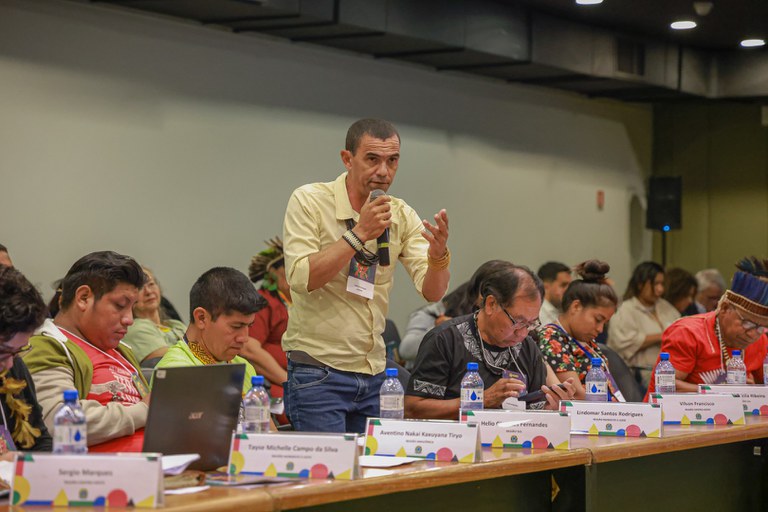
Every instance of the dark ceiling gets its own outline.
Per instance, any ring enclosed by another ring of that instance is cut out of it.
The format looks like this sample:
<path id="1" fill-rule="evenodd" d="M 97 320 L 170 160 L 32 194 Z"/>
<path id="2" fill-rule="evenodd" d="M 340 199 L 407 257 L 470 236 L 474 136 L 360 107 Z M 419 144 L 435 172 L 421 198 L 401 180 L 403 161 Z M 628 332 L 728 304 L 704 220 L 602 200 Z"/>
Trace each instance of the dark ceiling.
<path id="1" fill-rule="evenodd" d="M 732 98 L 760 101 L 768 95 L 768 51 L 763 48 L 741 49 L 738 42 L 747 37 L 768 38 L 768 0 L 713 0 L 709 3 L 690 0 L 605 0 L 601 5 L 579 6 L 572 0 L 89 0 L 94 3 L 108 4 L 182 18 L 202 24 L 228 28 L 236 33 L 259 32 L 273 36 L 428 66 L 440 71 L 459 71 L 514 82 L 555 88 L 592 96 L 646 102 Z M 668 24 L 682 18 L 695 20 L 700 26 L 689 31 L 673 31 Z M 696 15 L 695 3 L 713 4 L 707 16 Z"/>
<path id="2" fill-rule="evenodd" d="M 702 49 L 721 50 L 760 51 L 755 49 L 743 50 L 739 47 L 740 41 L 747 38 L 759 38 L 768 39 L 768 0 L 712 0 L 708 2 L 695 2 L 691 0 L 607 0 L 597 5 L 577 5 L 575 0 L 502 0 L 510 5 L 523 4 L 533 9 L 577 21 L 620 31 L 629 35 L 648 36 Z M 690 30 L 671 30 L 670 23 L 681 19 L 692 20 L 699 26 Z M 707 16 L 697 16 L 693 3 L 711 3 L 713 7 Z"/>

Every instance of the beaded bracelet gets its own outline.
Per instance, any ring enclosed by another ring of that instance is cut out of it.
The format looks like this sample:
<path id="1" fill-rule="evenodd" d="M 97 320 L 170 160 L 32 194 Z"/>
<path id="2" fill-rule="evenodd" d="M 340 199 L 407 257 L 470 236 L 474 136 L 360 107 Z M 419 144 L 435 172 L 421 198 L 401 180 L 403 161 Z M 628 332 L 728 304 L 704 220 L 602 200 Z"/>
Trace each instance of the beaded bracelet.
<path id="1" fill-rule="evenodd" d="M 437 259 L 432 258 L 428 253 L 428 266 L 434 270 L 443 270 L 449 267 L 451 259 L 451 255 L 449 249 L 446 248 L 446 252 L 441 258 Z"/>
<path id="2" fill-rule="evenodd" d="M 353 239 L 357 241 L 358 244 L 362 247 L 365 245 L 363 241 L 356 235 L 352 229 L 350 229 L 345 233 L 348 233 Z"/>
<path id="3" fill-rule="evenodd" d="M 364 248 L 363 244 L 355 234 L 351 230 L 347 230 L 342 236 L 343 239 L 357 252 L 361 252 Z"/>

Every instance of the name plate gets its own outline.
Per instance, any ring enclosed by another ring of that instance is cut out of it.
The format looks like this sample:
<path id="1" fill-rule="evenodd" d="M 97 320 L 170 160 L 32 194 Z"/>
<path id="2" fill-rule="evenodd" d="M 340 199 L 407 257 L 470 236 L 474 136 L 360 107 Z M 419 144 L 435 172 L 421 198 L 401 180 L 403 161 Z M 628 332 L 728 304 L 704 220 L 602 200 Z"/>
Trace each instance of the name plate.
<path id="1" fill-rule="evenodd" d="M 632 437 L 661 437 L 662 411 L 660 406 L 656 404 L 620 402 L 560 401 L 560 411 L 569 413 L 571 420 L 571 434 L 607 436 Z"/>
<path id="2" fill-rule="evenodd" d="M 654 393 L 649 398 L 651 402 L 662 405 L 664 424 L 700 425 L 713 424 L 717 425 L 740 424 L 745 424 L 744 412 L 741 398 L 726 394 L 704 394 L 692 393 L 663 394 Z"/>
<path id="3" fill-rule="evenodd" d="M 358 434 L 309 434 L 286 432 L 257 434 L 249 433 L 233 434 L 228 470 L 230 474 L 258 475 L 271 477 L 350 480 L 358 477 L 358 451 L 357 444 Z"/>
<path id="4" fill-rule="evenodd" d="M 570 448 L 570 433 L 571 421 L 569 416 L 564 412 L 550 411 L 514 411 L 492 410 L 480 410 L 476 411 L 466 411 L 462 416 L 462 421 L 478 425 L 481 446 L 495 448 L 514 448 L 559 449 L 566 450 Z"/>
<path id="5" fill-rule="evenodd" d="M 151 508 L 163 505 L 163 480 L 161 454 L 157 453 L 94 454 L 72 455 L 27 452 L 18 454 L 15 460 L 15 468 L 10 496 L 12 505 L 68 507 L 82 506 L 95 507 L 138 507 Z"/>
<path id="6" fill-rule="evenodd" d="M 365 441 L 365 455 L 403 456 L 414 457 L 430 460 L 474 463 L 479 450 L 477 425 L 454 421 L 428 420 L 401 420 L 368 418 Z"/>
<path id="7" fill-rule="evenodd" d="M 762 416 L 768 416 L 768 386 L 758 385 L 707 385 L 699 384 L 699 393 L 704 394 L 733 394 L 741 398 L 745 415 Z"/>

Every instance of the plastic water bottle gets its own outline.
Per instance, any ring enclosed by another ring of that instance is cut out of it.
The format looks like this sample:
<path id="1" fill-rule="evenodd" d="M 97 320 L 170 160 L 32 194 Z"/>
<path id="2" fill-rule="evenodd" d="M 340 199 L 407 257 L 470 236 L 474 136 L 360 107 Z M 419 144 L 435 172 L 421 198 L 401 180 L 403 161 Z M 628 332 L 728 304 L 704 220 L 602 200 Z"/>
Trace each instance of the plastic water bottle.
<path id="1" fill-rule="evenodd" d="M 87 427 L 85 414 L 80 406 L 78 392 L 75 390 L 67 390 L 63 392 L 64 404 L 55 415 L 54 420 L 53 453 L 78 454 L 87 453 L 88 449 L 87 440 Z"/>
<path id="2" fill-rule="evenodd" d="M 608 393 L 607 378 L 602 366 L 602 358 L 591 358 L 591 367 L 587 374 L 585 381 L 586 389 L 586 401 L 608 402 Z"/>
<path id="3" fill-rule="evenodd" d="M 265 433 L 269 432 L 270 407 L 270 398 L 267 392 L 264 388 L 264 376 L 253 376 L 251 379 L 252 387 L 247 393 L 243 400 L 243 432 L 248 433 Z"/>
<path id="4" fill-rule="evenodd" d="M 675 370 L 672 364 L 669 360 L 669 353 L 665 352 L 660 352 L 660 361 L 655 369 L 655 392 L 663 394 L 676 393 L 676 383 Z"/>
<path id="5" fill-rule="evenodd" d="M 398 378 L 398 368 L 386 368 L 386 378 L 380 389 L 380 418 L 391 419 L 404 419 L 404 390 Z"/>
<path id="6" fill-rule="evenodd" d="M 763 362 L 763 375 L 764 385 L 768 386 L 768 354 L 767 354 Z"/>
<path id="7" fill-rule="evenodd" d="M 467 371 L 461 382 L 460 411 L 465 410 L 482 410 L 484 407 L 484 383 L 478 372 L 478 363 L 470 361 L 467 365 Z"/>
<path id="8" fill-rule="evenodd" d="M 746 384 L 746 367 L 741 354 L 741 350 L 734 350 L 727 364 L 726 380 L 728 384 L 739 384 L 743 385 Z"/>

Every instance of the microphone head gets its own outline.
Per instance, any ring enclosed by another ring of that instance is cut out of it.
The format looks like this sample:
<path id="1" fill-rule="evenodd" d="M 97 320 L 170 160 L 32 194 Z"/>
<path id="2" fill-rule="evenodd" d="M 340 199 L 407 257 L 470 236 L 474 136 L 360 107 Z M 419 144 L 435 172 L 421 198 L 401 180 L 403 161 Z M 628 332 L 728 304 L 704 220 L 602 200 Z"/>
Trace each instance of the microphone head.
<path id="1" fill-rule="evenodd" d="M 379 189 L 374 189 L 371 193 L 370 197 L 370 201 L 372 201 L 381 196 L 386 195 L 386 191 Z"/>

